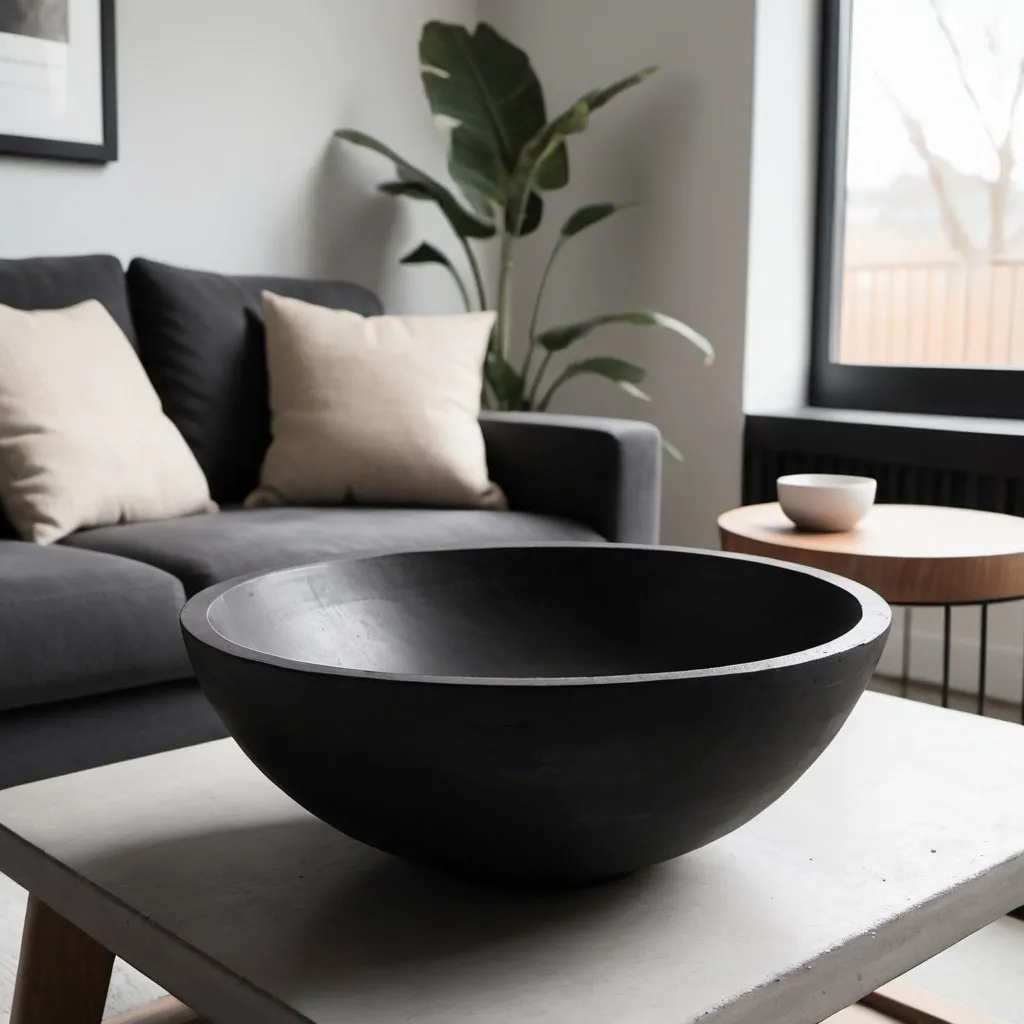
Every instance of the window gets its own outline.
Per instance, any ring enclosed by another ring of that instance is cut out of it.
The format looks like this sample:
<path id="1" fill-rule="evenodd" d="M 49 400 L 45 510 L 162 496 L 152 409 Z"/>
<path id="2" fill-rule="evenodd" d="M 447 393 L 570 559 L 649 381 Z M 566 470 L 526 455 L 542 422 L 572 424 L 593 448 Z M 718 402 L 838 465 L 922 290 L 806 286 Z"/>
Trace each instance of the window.
<path id="1" fill-rule="evenodd" d="M 823 67 L 814 358 L 812 362 L 811 402 L 820 406 L 1024 418 L 1024 0 L 824 0 Z"/>

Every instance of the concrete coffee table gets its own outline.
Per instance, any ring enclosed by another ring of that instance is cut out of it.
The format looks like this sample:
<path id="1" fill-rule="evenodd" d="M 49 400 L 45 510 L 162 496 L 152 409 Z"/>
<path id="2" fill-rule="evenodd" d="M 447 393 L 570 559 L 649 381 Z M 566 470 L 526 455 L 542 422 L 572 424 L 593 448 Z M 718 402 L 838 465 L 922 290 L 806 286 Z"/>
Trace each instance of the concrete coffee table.
<path id="1" fill-rule="evenodd" d="M 231 741 L 221 741 L 0 792 L 0 869 L 32 893 L 12 1024 L 96 1024 L 114 950 L 211 1022 L 285 1023 L 438 1024 L 622 1024 L 737 1024 L 753 1021 L 818 1022 L 1024 902 L 1024 746 L 1018 726 L 868 693 L 830 748 L 786 796 L 739 831 L 695 853 L 602 887 L 547 894 L 504 893 L 463 884 L 398 861 L 348 839 L 305 813 L 262 777 Z"/>

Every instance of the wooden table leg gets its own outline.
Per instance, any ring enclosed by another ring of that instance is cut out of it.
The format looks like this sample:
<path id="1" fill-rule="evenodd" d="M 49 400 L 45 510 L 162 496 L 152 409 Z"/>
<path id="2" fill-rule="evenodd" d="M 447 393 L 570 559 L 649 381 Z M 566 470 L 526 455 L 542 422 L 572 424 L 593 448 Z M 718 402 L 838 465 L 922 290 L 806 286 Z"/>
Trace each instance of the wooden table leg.
<path id="1" fill-rule="evenodd" d="M 168 996 L 156 1001 L 107 1019 L 103 1024 L 202 1024 L 199 1018 L 187 1007 L 172 997 Z"/>
<path id="2" fill-rule="evenodd" d="M 30 895 L 26 912 L 18 969 L 9 1024 L 101 1024 L 114 958 L 113 954 L 41 901 Z"/>
<path id="3" fill-rule="evenodd" d="M 860 1003 L 877 1011 L 899 1024 L 1004 1024 L 994 1018 L 925 989 L 920 988 L 902 979 L 897 979 L 863 998 Z"/>

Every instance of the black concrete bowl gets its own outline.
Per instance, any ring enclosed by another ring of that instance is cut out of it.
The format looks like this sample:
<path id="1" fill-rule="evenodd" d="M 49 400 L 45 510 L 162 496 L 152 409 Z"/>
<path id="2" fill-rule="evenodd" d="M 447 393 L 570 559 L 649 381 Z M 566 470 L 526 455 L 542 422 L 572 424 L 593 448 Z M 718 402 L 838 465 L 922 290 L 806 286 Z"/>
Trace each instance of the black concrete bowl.
<path id="1" fill-rule="evenodd" d="M 878 660 L 890 626 L 890 609 L 878 595 L 841 577 L 763 559 L 682 549 L 603 545 L 544 545 L 464 549 L 362 557 L 261 574 L 210 588 L 191 600 L 181 615 L 187 647 L 203 689 L 244 751 L 273 782 L 315 815 L 356 839 L 411 860 L 502 884 L 570 886 L 616 876 L 699 848 L 747 822 L 787 790 L 830 743 L 864 689 Z"/>

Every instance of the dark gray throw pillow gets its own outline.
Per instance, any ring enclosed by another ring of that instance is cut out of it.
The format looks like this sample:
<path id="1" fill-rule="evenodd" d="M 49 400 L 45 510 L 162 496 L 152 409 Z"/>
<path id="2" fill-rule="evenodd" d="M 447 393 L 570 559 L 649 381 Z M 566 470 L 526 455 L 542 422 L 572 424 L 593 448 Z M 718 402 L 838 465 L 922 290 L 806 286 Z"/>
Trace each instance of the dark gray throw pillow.
<path id="1" fill-rule="evenodd" d="M 141 359 L 162 401 L 165 413 L 177 426 L 205 472 L 214 500 L 223 504 L 240 503 L 258 483 L 260 467 L 271 437 L 261 293 L 265 290 L 324 306 L 373 316 L 381 312 L 380 302 L 370 291 L 349 282 L 254 276 L 231 276 L 178 268 L 139 258 L 130 263 L 127 276 L 130 302 L 138 339 Z"/>

